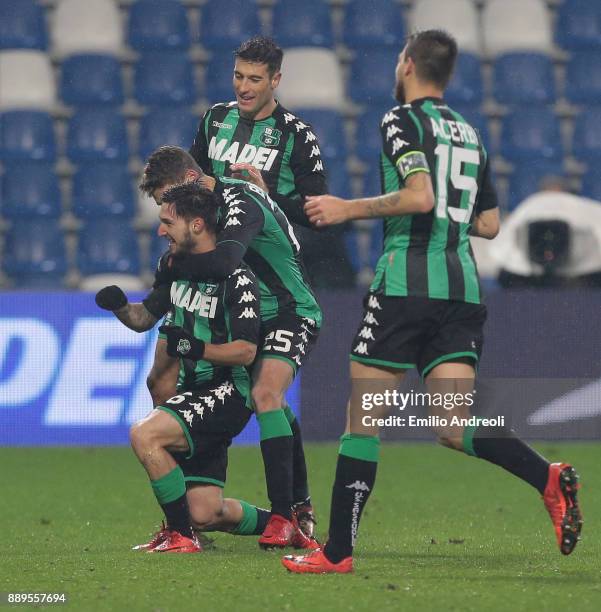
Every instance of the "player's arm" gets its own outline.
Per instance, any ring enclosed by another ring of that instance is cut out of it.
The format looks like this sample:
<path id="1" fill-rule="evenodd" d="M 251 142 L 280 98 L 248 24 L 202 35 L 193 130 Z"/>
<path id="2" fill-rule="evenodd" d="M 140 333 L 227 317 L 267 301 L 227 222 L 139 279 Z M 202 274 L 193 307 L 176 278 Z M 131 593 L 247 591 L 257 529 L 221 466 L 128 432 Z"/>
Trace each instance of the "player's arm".
<path id="1" fill-rule="evenodd" d="M 212 169 L 210 160 L 208 154 L 208 143 L 207 139 L 208 127 L 211 115 L 211 109 L 209 109 L 204 114 L 200 122 L 192 145 L 189 150 L 189 152 L 198 164 L 205 174 L 212 175 Z"/>
<path id="2" fill-rule="evenodd" d="M 193 336 L 181 327 L 163 325 L 158 329 L 167 336 L 167 355 L 198 361 L 202 359 L 216 365 L 229 366 L 250 366 L 255 359 L 259 336 L 259 294 L 258 285 L 254 276 L 248 269 L 242 268 L 237 270 L 225 281 L 224 306 L 231 338 L 230 342 L 219 344 L 207 343 Z"/>
<path id="3" fill-rule="evenodd" d="M 122 290 L 117 285 L 102 288 L 95 296 L 96 303 L 101 309 L 112 311 L 119 320 L 127 327 L 137 332 L 144 332 L 149 330 L 156 324 L 160 317 L 155 313 L 159 310 L 167 311 L 170 305 L 169 298 L 169 288 L 165 285 L 153 291 L 150 306 L 148 297 L 141 303 L 130 303 Z"/>
<path id="4" fill-rule="evenodd" d="M 477 200 L 475 216 L 470 231 L 471 235 L 491 240 L 497 236 L 500 228 L 500 219 L 497 194 L 492 182 L 488 160 L 487 159 L 484 171 L 482 185 L 479 191 Z"/>
<path id="5" fill-rule="evenodd" d="M 311 222 L 320 226 L 338 224 L 350 220 L 397 216 L 412 214 L 429 213 L 434 207 L 435 201 L 429 166 L 421 142 L 421 137 L 416 125 L 406 109 L 396 109 L 385 114 L 381 126 L 381 132 L 383 153 L 397 170 L 402 188 L 397 191 L 374 197 L 346 200 L 330 196 L 308 197 L 305 210 Z"/>
<path id="6" fill-rule="evenodd" d="M 249 196 L 240 190 L 225 210 L 225 215 L 222 223 L 224 228 L 218 233 L 216 248 L 212 251 L 201 254 L 189 254 L 184 257 L 178 257 L 175 261 L 175 272 L 178 279 L 189 280 L 196 282 L 210 279 L 216 281 L 224 280 L 236 270 L 240 264 L 252 239 L 260 232 L 264 222 L 263 212 L 258 204 Z M 237 201 L 241 201 L 242 207 L 238 206 Z"/>

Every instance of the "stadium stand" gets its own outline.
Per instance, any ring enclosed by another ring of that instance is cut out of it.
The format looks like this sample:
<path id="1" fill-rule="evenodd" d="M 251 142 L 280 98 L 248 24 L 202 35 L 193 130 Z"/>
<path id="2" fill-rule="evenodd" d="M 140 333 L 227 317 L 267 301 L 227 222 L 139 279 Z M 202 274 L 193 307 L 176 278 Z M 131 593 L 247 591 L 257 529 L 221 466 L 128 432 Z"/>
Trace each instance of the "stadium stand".
<path id="1" fill-rule="evenodd" d="M 9 165 L 2 181 L 2 194 L 0 210 L 3 216 L 9 220 L 44 218 L 59 218 L 61 214 L 61 199 L 57 175 L 53 165 L 47 163 L 31 162 L 21 162 L 13 166 Z"/>
<path id="2" fill-rule="evenodd" d="M 555 38 L 558 44 L 563 48 L 570 51 L 574 50 L 601 50 L 601 5 L 597 2 L 592 2 L 588 0 L 564 0 L 558 9 L 556 34 Z"/>
<path id="3" fill-rule="evenodd" d="M 143 162 L 157 147 L 170 144 L 189 149 L 199 122 L 199 117 L 195 116 L 185 107 L 180 108 L 163 108 L 155 109 L 143 116 L 140 123 L 140 132 L 138 153 Z"/>
<path id="4" fill-rule="evenodd" d="M 580 115 L 575 119 L 573 149 L 573 153 L 576 158 L 588 163 L 597 165 L 601 159 L 601 106 L 592 106 L 584 109 Z"/>
<path id="5" fill-rule="evenodd" d="M 125 165 L 119 162 L 102 162 L 82 166 L 76 173 L 73 180 L 72 209 L 75 215 L 80 219 L 89 220 L 113 217 L 132 218 L 135 214 L 135 200 L 131 177 Z"/>
<path id="6" fill-rule="evenodd" d="M 392 97 L 395 69 L 398 59 L 399 50 L 391 47 L 371 47 L 367 48 L 361 48 L 356 51 L 350 70 L 352 77 L 349 82 L 349 95 L 356 103 L 382 106 L 387 104 L 391 105 L 395 103 Z"/>
<path id="7" fill-rule="evenodd" d="M 56 88 L 49 58 L 44 52 L 33 50 L 4 50 L 0 54 L 0 110 L 25 109 L 51 110 L 56 105 Z"/>
<path id="8" fill-rule="evenodd" d="M 478 15 L 475 4 L 470 0 L 421 0 L 413 4 L 413 8 L 409 15 L 410 32 L 433 28 L 443 28 L 455 36 L 462 51 L 479 54 L 481 50 L 481 41 L 479 31 Z"/>
<path id="9" fill-rule="evenodd" d="M 550 14 L 544 0 L 489 0 L 484 4 L 482 19 L 482 31 L 486 52 L 492 56 L 507 52 L 528 50 L 549 54 L 553 52 L 553 37 Z"/>
<path id="10" fill-rule="evenodd" d="M 118 160 L 122 162 L 127 162 L 129 150 L 125 120 L 123 116 L 108 108 L 87 108 L 78 110 L 69 121 L 67 141 L 67 156 L 73 163 L 107 160 Z"/>
<path id="11" fill-rule="evenodd" d="M 501 55 L 496 58 L 493 65 L 494 98 L 498 103 L 510 105 L 531 104 L 553 104 L 556 100 L 556 90 L 553 65 L 550 57 L 544 54 L 516 52 Z"/>
<path id="12" fill-rule="evenodd" d="M 374 0 L 367 2 L 360 0 L 351 0 L 346 7 L 343 29 L 343 40 L 346 45 L 352 48 L 357 48 L 375 45 L 383 45 L 392 46 L 398 51 L 399 41 L 405 38 L 405 27 L 400 6 L 388 0 Z"/>
<path id="13" fill-rule="evenodd" d="M 26 111 L 20 110 L 7 112 L 0 114 L 0 160 L 5 162 L 29 160 L 44 161 L 54 161 L 56 157 L 56 144 L 53 121 L 49 113 L 38 111 Z"/>
<path id="14" fill-rule="evenodd" d="M 535 159 L 526 164 L 517 164 L 509 179 L 508 198 L 508 211 L 514 210 L 524 199 L 540 190 L 540 183 L 543 178 L 550 176 L 561 177 L 566 176 L 561 161 L 557 161 L 537 160 Z"/>
<path id="15" fill-rule="evenodd" d="M 566 87 L 565 85 L 566 98 L 571 102 L 577 104 L 593 104 L 598 103 L 601 99 L 601 50 L 599 51 L 579 51 L 572 53 L 571 57 L 566 66 Z"/>
<path id="16" fill-rule="evenodd" d="M 94 54 L 72 55 L 62 63 L 60 86 L 60 98 L 65 104 L 75 106 L 104 105 L 121 105 L 124 101 L 123 81 L 120 63 L 116 57 L 110 55 Z"/>
<path id="17" fill-rule="evenodd" d="M 334 40 L 330 10 L 328 4 L 320 0 L 304 0 L 301 5 L 295 0 L 280 0 L 274 5 L 272 31 L 277 37 L 279 44 L 284 47 L 301 47 L 312 46 L 333 48 Z"/>
<path id="18" fill-rule="evenodd" d="M 582 180 L 582 195 L 601 202 L 601 173 L 597 167 L 593 166 L 587 171 Z"/>
<path id="19" fill-rule="evenodd" d="M 292 109 L 299 108 L 316 108 L 340 110 L 345 104 L 343 75 L 337 58 L 334 52 L 328 49 L 307 47 L 303 48 L 286 49 L 282 68 L 283 76 L 279 88 L 279 96 L 284 104 Z M 319 66 L 319 70 L 315 71 L 315 66 Z"/>
<path id="20" fill-rule="evenodd" d="M 476 55 L 468 53 L 461 53 L 458 57 L 456 67 L 452 78 L 446 93 L 446 99 L 450 104 L 477 105 L 482 103 L 484 96 L 484 90 L 482 76 L 482 71 L 480 58 Z"/>
<path id="21" fill-rule="evenodd" d="M 0 44 L 0 49 L 25 49 L 46 50 L 48 45 L 48 37 L 45 20 L 45 10 L 34 0 L 0 0 Z"/>
<path id="22" fill-rule="evenodd" d="M 222 53 L 214 52 L 207 64 L 204 79 L 204 86 L 203 90 L 210 104 L 232 100 L 233 96 L 232 84 L 233 80 L 233 64 L 231 55 L 227 53 Z"/>
<path id="23" fill-rule="evenodd" d="M 190 29 L 186 10 L 183 4 L 169 0 L 139 0 L 130 7 L 127 34 L 127 40 L 130 47 L 142 53 L 153 51 L 174 50 L 181 51 L 186 50 L 190 47 L 191 41 Z"/>
<path id="24" fill-rule="evenodd" d="M 87 0 L 83 2 L 79 0 L 59 0 L 54 12 L 53 27 L 51 31 L 52 47 L 54 52 L 61 56 L 66 56 L 70 54 L 92 52 L 101 53 L 120 54 L 124 48 L 123 28 L 118 6 L 114 0 Z"/>
<path id="25" fill-rule="evenodd" d="M 220 0 L 208 0 L 202 8 L 200 27 L 200 43 L 204 48 L 225 52 L 231 63 L 231 57 L 229 53 L 245 40 L 257 34 L 262 33 L 262 29 L 257 6 L 254 1 L 242 0 L 231 0 L 225 3 Z"/>

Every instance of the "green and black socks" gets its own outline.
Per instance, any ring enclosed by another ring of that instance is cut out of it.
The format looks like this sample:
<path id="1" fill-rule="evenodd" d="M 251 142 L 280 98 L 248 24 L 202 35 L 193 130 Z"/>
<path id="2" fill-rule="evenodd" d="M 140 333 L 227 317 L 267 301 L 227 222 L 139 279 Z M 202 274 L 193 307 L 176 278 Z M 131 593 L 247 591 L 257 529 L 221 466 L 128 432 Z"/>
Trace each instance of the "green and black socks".
<path id="1" fill-rule="evenodd" d="M 289 406 L 285 406 L 283 409 L 292 431 L 293 441 L 293 504 L 306 503 L 310 503 L 310 499 L 308 485 L 307 469 L 302 438 L 301 429 L 298 420 Z"/>
<path id="2" fill-rule="evenodd" d="M 256 414 L 257 420 L 259 424 L 261 441 L 260 445 L 264 463 L 268 497 L 271 503 L 271 513 L 280 515 L 291 521 L 291 507 L 293 499 L 293 437 L 290 425 L 283 410 L 279 409 Z"/>
<path id="3" fill-rule="evenodd" d="M 230 532 L 235 535 L 261 535 L 263 532 L 271 515 L 269 511 L 252 505 L 242 500 L 238 500 L 241 505 L 243 513 L 243 516 L 240 523 Z"/>
<path id="4" fill-rule="evenodd" d="M 352 554 L 358 532 L 361 515 L 375 483 L 380 447 L 379 437 L 355 434 L 345 434 L 341 438 L 334 485 L 332 495 L 329 531 L 329 538 L 324 550 L 326 557 L 336 564 Z"/>
<path id="5" fill-rule="evenodd" d="M 186 486 L 183 473 L 181 467 L 177 466 L 170 472 L 157 480 L 151 480 L 152 489 L 158 502 L 161 506 L 165 515 L 166 522 L 170 530 L 176 531 L 187 537 L 192 537 L 192 532 L 190 515 L 186 495 Z"/>
<path id="6" fill-rule="evenodd" d="M 530 484 L 543 494 L 548 480 L 549 462 L 516 436 L 513 431 L 504 427 L 493 427 L 474 426 L 465 428 L 463 436 L 463 449 L 465 453 L 488 461 L 501 467 Z"/>

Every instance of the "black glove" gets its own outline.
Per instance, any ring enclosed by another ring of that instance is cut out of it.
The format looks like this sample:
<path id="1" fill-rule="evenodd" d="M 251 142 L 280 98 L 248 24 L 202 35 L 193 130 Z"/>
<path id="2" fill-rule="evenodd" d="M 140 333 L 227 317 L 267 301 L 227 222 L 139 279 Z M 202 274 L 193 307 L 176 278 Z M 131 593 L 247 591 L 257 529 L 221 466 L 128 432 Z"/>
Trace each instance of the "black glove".
<path id="1" fill-rule="evenodd" d="M 155 278 L 153 284 L 153 288 L 156 289 L 161 285 L 170 284 L 175 280 L 177 280 L 177 275 L 174 258 L 168 249 L 159 259 L 155 272 Z"/>
<path id="2" fill-rule="evenodd" d="M 98 292 L 95 297 L 96 304 L 101 308 L 106 310 L 113 311 L 118 310 L 127 305 L 128 300 L 121 288 L 115 285 L 105 287 Z"/>
<path id="3" fill-rule="evenodd" d="M 182 328 L 177 326 L 172 326 L 164 325 L 159 328 L 159 332 L 167 335 L 167 354 L 172 357 L 191 359 L 197 361 L 203 358 L 205 347 L 205 342 L 194 337 Z"/>

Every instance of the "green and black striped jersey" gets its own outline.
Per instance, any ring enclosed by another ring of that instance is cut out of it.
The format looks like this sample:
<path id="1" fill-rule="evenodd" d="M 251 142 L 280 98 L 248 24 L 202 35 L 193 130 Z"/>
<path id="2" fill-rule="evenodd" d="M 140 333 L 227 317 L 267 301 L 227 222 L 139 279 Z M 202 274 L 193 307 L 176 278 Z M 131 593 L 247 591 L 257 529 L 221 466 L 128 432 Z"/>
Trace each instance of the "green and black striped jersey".
<path id="1" fill-rule="evenodd" d="M 257 276 L 261 298 L 261 317 L 267 320 L 288 312 L 311 319 L 320 327 L 322 318 L 321 310 L 307 281 L 300 255 L 300 247 L 291 225 L 276 203 L 262 190 L 251 183 L 224 177 L 216 180 L 215 191 L 223 200 L 215 255 L 216 259 L 227 260 L 231 258 L 230 252 L 239 252 Z M 203 273 L 196 261 L 196 271 L 199 275 Z M 209 274 L 211 262 L 207 260 L 208 267 L 205 272 Z"/>
<path id="2" fill-rule="evenodd" d="M 207 111 L 202 118 L 190 152 L 205 173 L 215 177 L 230 176 L 229 166 L 234 163 L 248 162 L 261 171 L 270 193 L 295 198 L 326 193 L 327 189 L 319 144 L 312 127 L 287 110 L 278 103 L 271 116 L 257 121 L 241 117 L 236 101 L 216 104 Z"/>
<path id="3" fill-rule="evenodd" d="M 208 282 L 174 281 L 170 287 L 166 285 L 162 288 L 165 309 L 170 309 L 165 321 L 165 325 L 175 325 L 183 328 L 196 338 L 212 344 L 223 344 L 237 340 L 245 340 L 254 344 L 259 343 L 259 289 L 257 280 L 247 266 L 242 265 L 224 281 L 214 283 Z M 192 390 L 212 382 L 219 383 L 229 380 L 233 381 L 239 392 L 246 397 L 249 395 L 250 383 L 248 372 L 244 366 L 223 366 L 215 365 L 205 360 L 194 361 L 187 359 L 180 359 L 180 367 L 177 385 L 178 390 Z"/>
<path id="4" fill-rule="evenodd" d="M 384 251 L 378 262 L 371 290 L 389 296 L 415 296 L 480 303 L 482 294 L 477 268 L 469 240 L 469 234 L 474 214 L 497 207 L 497 196 L 491 182 L 488 158 L 479 134 L 461 115 L 450 108 L 442 99 L 429 97 L 416 100 L 410 104 L 395 107 L 384 115 L 381 125 L 382 148 L 380 167 L 383 193 L 390 193 L 402 188 L 406 179 L 415 172 L 427 172 L 431 174 L 435 197 L 435 208 L 429 213 L 384 218 Z"/>

